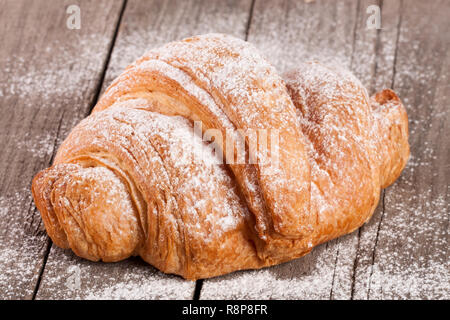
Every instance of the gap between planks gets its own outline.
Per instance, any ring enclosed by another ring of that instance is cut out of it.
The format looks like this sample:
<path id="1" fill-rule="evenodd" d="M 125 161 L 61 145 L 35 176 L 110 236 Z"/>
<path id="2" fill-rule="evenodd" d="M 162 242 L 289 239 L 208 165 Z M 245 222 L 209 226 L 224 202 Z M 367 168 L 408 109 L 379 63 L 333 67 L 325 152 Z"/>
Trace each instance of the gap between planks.
<path id="1" fill-rule="evenodd" d="M 372 255 L 372 268 L 368 280 L 367 299 L 371 298 L 370 297 L 371 287 L 372 278 L 373 274 L 379 235 L 385 213 L 385 188 L 382 191 L 382 210 L 380 220 L 377 229 Z M 395 44 L 393 66 L 393 71 L 391 83 L 391 87 L 394 88 L 396 72 L 396 67 L 398 51 L 398 46 L 400 37 L 403 7 L 403 0 L 400 0 L 399 11 L 399 20 L 397 24 L 397 32 Z M 377 31 L 377 41 L 376 54 L 378 54 L 380 35 L 380 28 Z M 358 234 L 358 246 L 355 261 L 358 257 L 359 245 L 359 241 L 360 231 Z M 351 298 L 353 301 L 354 293 L 354 282 L 352 284 L 352 293 Z M 383 0 L 380 0 L 380 9 L 383 10 Z M 377 65 L 375 62 L 375 77 L 377 70 Z M 355 281 L 355 273 L 352 280 Z M 355 272 L 356 270 L 356 263 L 354 267 Z"/>
<path id="2" fill-rule="evenodd" d="M 247 42 L 248 38 L 252 20 L 254 9 L 254 7 L 256 0 L 252 0 L 248 16 L 245 33 L 245 39 Z M 203 285 L 203 283 L 204 279 L 200 279 L 196 281 L 196 283 L 193 298 L 193 300 L 200 300 L 201 292 Z"/>
<path id="3" fill-rule="evenodd" d="M 356 43 L 356 40 L 358 24 L 358 19 L 360 11 L 361 4 L 361 0 L 358 0 L 356 7 L 355 17 L 355 21 L 353 29 L 353 33 L 352 50 L 350 62 L 350 71 L 353 66 Z M 332 280 L 329 297 L 330 301 L 333 299 L 333 295 L 335 283 L 335 279 L 339 256 L 340 249 L 338 245 L 337 249 Z M 360 229 L 358 229 L 358 245 L 356 249 L 355 259 L 353 263 L 353 270 L 351 287 L 353 292 L 355 278 L 356 266 L 356 262 L 358 254 L 360 237 Z M 353 294 L 350 298 L 353 299 Z M 379 36 L 377 33 L 377 37 Z"/>
<path id="4" fill-rule="evenodd" d="M 125 11 L 128 0 L 123 0 L 116 24 L 115 30 L 109 45 L 107 54 L 103 65 L 102 70 L 94 96 L 90 106 L 86 115 L 84 116 L 88 116 L 94 107 L 97 102 L 99 98 L 105 77 L 107 69 L 108 68 L 112 53 L 117 37 L 119 30 L 120 25 Z M 32 296 L 32 300 L 35 300 L 40 287 L 41 282 L 42 278 L 53 243 L 47 234 L 46 252 L 45 252 L 43 262 L 39 272 L 38 278 Z M 63 110 L 59 123 L 57 133 L 55 137 L 52 155 L 50 161 L 50 165 L 53 161 L 57 151 L 57 142 L 59 138 L 60 134 L 62 121 L 64 117 L 65 111 Z M 38 209 L 34 208 L 35 212 Z"/>

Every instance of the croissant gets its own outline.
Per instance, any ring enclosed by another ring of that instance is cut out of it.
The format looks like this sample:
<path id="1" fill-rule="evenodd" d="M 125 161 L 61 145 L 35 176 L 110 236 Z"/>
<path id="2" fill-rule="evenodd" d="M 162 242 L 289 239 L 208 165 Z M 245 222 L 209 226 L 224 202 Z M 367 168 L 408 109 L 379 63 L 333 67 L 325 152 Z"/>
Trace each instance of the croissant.
<path id="1" fill-rule="evenodd" d="M 32 193 L 49 235 L 57 246 L 71 249 L 79 256 L 90 260 L 111 262 L 137 255 L 163 272 L 177 274 L 187 279 L 207 278 L 243 269 L 262 268 L 306 255 L 314 246 L 357 229 L 370 218 L 380 197 L 380 190 L 393 183 L 400 174 L 409 157 L 408 122 L 404 106 L 392 90 L 383 90 L 369 99 L 365 88 L 351 73 L 315 62 L 305 63 L 281 77 L 251 44 L 227 35 L 209 34 L 174 42 L 150 51 L 131 65 L 110 85 L 96 105 L 91 115 L 77 125 L 62 144 L 51 167 L 38 173 L 33 180 Z"/>

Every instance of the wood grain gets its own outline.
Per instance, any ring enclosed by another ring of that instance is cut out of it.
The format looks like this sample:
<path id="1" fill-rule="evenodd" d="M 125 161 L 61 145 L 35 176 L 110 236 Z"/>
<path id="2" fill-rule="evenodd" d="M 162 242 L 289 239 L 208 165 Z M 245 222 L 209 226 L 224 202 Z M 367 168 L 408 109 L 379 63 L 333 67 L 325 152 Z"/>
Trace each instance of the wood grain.
<path id="1" fill-rule="evenodd" d="M 294 68 L 298 62 L 316 59 L 324 60 L 329 63 L 338 63 L 350 68 L 353 46 L 353 40 L 358 8 L 357 2 L 349 1 L 330 2 L 326 1 L 316 1 L 309 3 L 301 1 L 257 1 L 255 3 L 248 37 L 248 41 L 254 43 L 277 69 L 281 72 Z M 329 299 L 334 286 L 334 276 L 340 245 L 354 249 L 353 236 L 347 236 L 317 247 L 313 252 L 301 259 L 263 270 L 240 272 L 210 280 L 204 281 L 200 299 L 219 299 L 226 298 L 231 299 L 300 299 L 304 298 L 321 299 Z M 339 266 L 341 270 L 347 266 Z M 226 292 L 220 288 L 227 288 Z"/>
<path id="2" fill-rule="evenodd" d="M 450 88 L 450 34 L 450 3 L 446 1 L 436 1 L 425 3 L 418 1 L 403 1 L 400 8 L 399 31 L 393 73 L 393 87 L 403 99 L 408 111 L 410 130 L 411 158 L 400 179 L 391 187 L 385 190 L 384 213 L 376 235 L 370 277 L 362 278 L 367 284 L 364 290 L 358 289 L 358 297 L 373 299 L 448 299 L 450 295 L 449 262 L 449 243 L 450 147 L 450 112 L 449 108 Z"/>
<path id="3" fill-rule="evenodd" d="M 126 66 L 142 55 L 149 49 L 163 44 L 170 41 L 198 34 L 214 32 L 220 32 L 232 34 L 243 38 L 245 34 L 251 1 L 204 1 L 128 1 L 125 9 L 117 38 L 107 70 L 103 88 L 107 86 Z M 92 263 L 81 259 L 68 252 L 52 246 L 37 298 L 42 299 L 68 298 L 78 299 L 189 299 L 194 297 L 195 282 L 186 281 L 179 277 L 165 275 L 155 269 L 138 258 L 112 264 Z"/>
<path id="4" fill-rule="evenodd" d="M 449 35 L 441 30 L 447 30 L 448 4 L 442 2 L 429 6 L 418 1 L 404 4 L 400 1 L 354 1 L 342 2 L 316 1 L 309 3 L 290 1 L 260 1 L 256 0 L 248 41 L 254 42 L 281 71 L 293 68 L 298 61 L 316 59 L 350 68 L 362 81 L 371 93 L 392 86 L 407 103 L 411 126 L 412 159 L 399 181 L 386 190 L 372 219 L 358 231 L 318 247 L 310 254 L 298 260 L 264 270 L 240 272 L 204 282 L 200 298 L 209 299 L 256 299 L 260 298 L 289 299 L 446 298 L 450 297 L 448 275 L 448 218 L 449 168 L 448 107 L 444 103 L 448 97 L 448 49 Z M 366 24 L 368 16 L 366 8 L 374 3 L 382 7 L 382 30 L 368 30 Z"/>
<path id="5" fill-rule="evenodd" d="M 50 165 L 51 159 L 59 138 L 65 135 L 70 128 L 83 117 L 93 100 L 114 30 L 120 8 L 120 2 L 102 1 L 60 1 L 56 4 L 45 0 L 35 1 L 0 1 L 0 32 L 2 36 L 2 44 L 0 48 L 0 103 L 2 114 L 0 118 L 0 146 L 2 150 L 0 157 L 0 235 L 0 299 L 32 299 L 49 244 L 41 219 L 32 202 L 30 187 L 32 178 L 37 171 Z M 81 7 L 82 30 L 69 30 L 66 26 L 66 6 L 77 3 Z"/>
<path id="6" fill-rule="evenodd" d="M 215 32 L 226 33 L 244 39 L 251 6 L 251 0 L 237 0 L 215 1 L 200 0 L 188 1 L 171 0 L 167 1 L 161 0 L 144 1 L 140 0 L 129 0 L 123 21 L 120 27 L 119 35 L 107 71 L 103 86 L 104 90 L 125 68 L 148 50 L 163 45 L 168 42 L 178 40 L 195 35 Z"/>
<path id="7" fill-rule="evenodd" d="M 56 5 L 50 1 L 4 0 L 0 2 L 0 31 L 3 36 L 0 51 L 0 103 L 2 114 L 0 121 L 0 218 L 0 299 L 191 299 L 266 299 L 450 299 L 450 286 L 448 262 L 450 196 L 450 112 L 449 107 L 450 81 L 450 2 L 442 0 L 427 2 L 416 0 L 357 0 L 331 1 L 259 0 L 195 1 L 93 0 L 61 1 Z M 410 122 L 411 159 L 399 180 L 383 192 L 378 208 L 370 221 L 355 232 L 320 246 L 301 259 L 263 270 L 243 271 L 204 281 L 192 282 L 161 273 L 138 258 L 112 264 L 94 263 L 79 258 L 69 251 L 51 245 L 30 194 L 31 179 L 37 171 L 50 165 L 56 148 L 74 126 L 90 112 L 98 96 L 123 69 L 148 49 L 176 39 L 207 32 L 222 32 L 249 39 L 282 72 L 294 67 L 301 61 L 315 59 L 349 68 L 361 79 L 371 93 L 387 87 L 394 88 L 406 105 Z M 72 4 L 81 6 L 82 30 L 69 30 L 66 26 L 66 7 Z M 382 8 L 382 30 L 367 30 L 367 7 L 374 4 Z"/>

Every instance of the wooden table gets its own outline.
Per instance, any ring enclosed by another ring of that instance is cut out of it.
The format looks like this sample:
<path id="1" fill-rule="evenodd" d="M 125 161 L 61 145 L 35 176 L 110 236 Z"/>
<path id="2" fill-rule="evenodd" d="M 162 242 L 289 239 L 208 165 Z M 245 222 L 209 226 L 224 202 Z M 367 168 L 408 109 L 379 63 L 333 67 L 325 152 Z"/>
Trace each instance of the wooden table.
<path id="1" fill-rule="evenodd" d="M 276 1 L 248 0 L 206 1 L 74 0 L 66 1 L 30 0 L 0 0 L 0 107 L 0 299 L 116 298 L 121 299 L 211 299 L 238 298 L 309 299 L 412 299 L 450 298 L 449 270 L 450 118 L 450 1 L 393 0 L 327 1 Z M 407 167 L 398 181 L 383 192 L 380 204 L 370 222 L 351 234 L 320 246 L 304 258 L 263 270 L 239 272 L 209 280 L 192 282 L 163 274 L 136 258 L 113 264 L 88 262 L 54 246 L 48 238 L 30 193 L 31 180 L 35 173 L 51 164 L 56 149 L 74 125 L 88 115 L 102 91 L 126 66 L 148 49 L 176 39 L 207 32 L 220 32 L 232 34 L 254 43 L 281 72 L 304 60 L 317 59 L 349 68 L 361 79 L 371 93 L 386 87 L 393 88 L 403 100 L 408 110 L 412 153 Z M 81 11 L 81 29 L 68 29 L 66 7 L 77 4 Z M 368 6 L 375 4 L 381 7 L 381 29 L 367 29 Z"/>

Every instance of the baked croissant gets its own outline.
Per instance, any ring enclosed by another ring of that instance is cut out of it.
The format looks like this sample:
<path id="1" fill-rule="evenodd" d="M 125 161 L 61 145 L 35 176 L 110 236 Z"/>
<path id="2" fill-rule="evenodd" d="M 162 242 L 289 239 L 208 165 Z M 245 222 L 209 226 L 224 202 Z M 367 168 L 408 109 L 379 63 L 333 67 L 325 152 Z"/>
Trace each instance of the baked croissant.
<path id="1" fill-rule="evenodd" d="M 259 268 L 280 263 L 305 255 L 316 245 L 355 230 L 370 218 L 378 202 L 381 188 L 385 188 L 399 176 L 409 157 L 407 114 L 395 92 L 386 89 L 369 99 L 362 84 L 350 73 L 314 62 L 302 64 L 281 78 L 250 43 L 226 35 L 208 34 L 174 42 L 149 52 L 130 66 L 110 85 L 89 116 L 76 126 L 59 148 L 53 166 L 37 174 L 32 183 L 33 196 L 50 237 L 59 247 L 72 249 L 77 255 L 90 260 L 111 262 L 138 255 L 161 271 L 180 275 L 187 279 L 208 278 L 237 270 Z M 268 133 L 276 144 L 246 134 L 252 130 Z M 214 140 L 204 138 L 214 132 Z"/>

